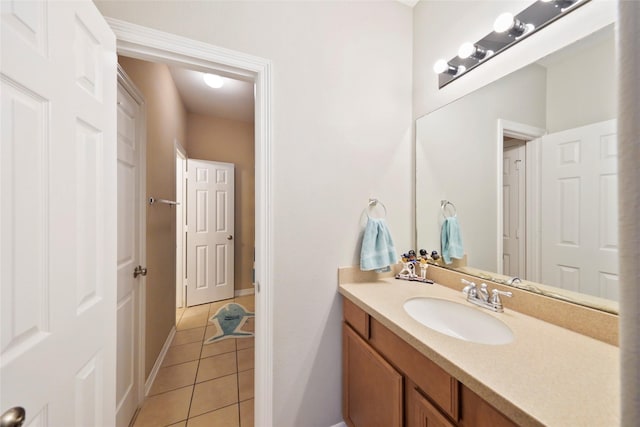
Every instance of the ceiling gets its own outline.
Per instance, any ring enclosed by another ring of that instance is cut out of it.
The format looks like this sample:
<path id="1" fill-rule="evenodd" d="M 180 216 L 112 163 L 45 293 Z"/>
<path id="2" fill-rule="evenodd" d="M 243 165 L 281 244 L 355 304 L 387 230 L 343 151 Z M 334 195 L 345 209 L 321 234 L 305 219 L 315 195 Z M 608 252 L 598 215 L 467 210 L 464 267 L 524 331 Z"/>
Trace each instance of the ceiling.
<path id="1" fill-rule="evenodd" d="M 219 117 L 246 122 L 254 122 L 254 83 L 223 77 L 224 84 L 221 88 L 215 89 L 204 84 L 202 72 L 172 66 L 168 66 L 175 84 L 187 111 L 191 113 Z"/>

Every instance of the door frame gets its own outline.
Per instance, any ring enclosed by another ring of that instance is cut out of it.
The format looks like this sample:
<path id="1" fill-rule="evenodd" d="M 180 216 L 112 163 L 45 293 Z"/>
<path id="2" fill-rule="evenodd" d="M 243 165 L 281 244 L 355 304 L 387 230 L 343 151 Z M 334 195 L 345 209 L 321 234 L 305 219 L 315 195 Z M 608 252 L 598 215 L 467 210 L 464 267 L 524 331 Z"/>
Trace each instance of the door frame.
<path id="1" fill-rule="evenodd" d="M 136 133 L 138 140 L 138 187 L 139 195 L 138 206 L 140 214 L 138 224 L 139 254 L 140 265 L 146 266 L 146 143 L 146 104 L 142 94 L 118 63 L 117 68 L 117 83 L 140 105 L 140 117 L 136 119 Z M 145 354 L 146 328 L 146 276 L 140 276 L 137 312 L 138 361 L 137 359 L 138 385 L 137 403 L 139 407 L 145 397 Z"/>
<path id="2" fill-rule="evenodd" d="M 540 197 L 538 179 L 540 168 L 540 145 L 537 139 L 546 134 L 548 130 L 516 122 L 498 118 L 497 123 L 496 148 L 496 182 L 497 208 L 496 259 L 497 273 L 502 275 L 504 270 L 503 261 L 503 164 L 504 136 L 525 140 L 526 160 L 526 174 L 525 178 L 526 186 L 526 263 L 527 279 L 537 281 L 535 276 L 539 270 L 539 238 L 533 230 L 538 229 L 539 219 L 539 201 Z"/>
<path id="3" fill-rule="evenodd" d="M 186 264 L 186 240 L 185 236 L 186 216 L 186 168 L 188 157 L 186 151 L 177 139 L 174 142 L 174 146 L 176 162 L 176 187 L 180 184 L 183 186 L 180 200 L 176 196 L 176 201 L 180 204 L 176 206 L 176 308 L 186 307 L 186 284 L 185 280 Z M 179 158 L 183 161 L 184 167 L 182 171 L 178 171 L 177 166 L 177 161 Z M 178 269 L 180 262 L 182 267 Z M 182 215 L 177 215 L 179 211 Z M 177 276 L 181 273 L 181 277 Z"/>
<path id="4" fill-rule="evenodd" d="M 270 60 L 142 26 L 113 18 L 104 17 L 116 36 L 117 53 L 144 60 L 176 65 L 206 72 L 211 72 L 242 80 L 255 82 L 255 171 L 256 187 L 255 202 L 256 210 L 255 237 L 256 259 L 255 263 L 256 285 L 255 375 L 255 406 L 254 413 L 256 425 L 273 425 L 273 352 L 274 342 L 273 324 L 273 265 L 272 161 L 271 157 L 273 124 L 272 96 L 273 92 L 272 64 Z"/>

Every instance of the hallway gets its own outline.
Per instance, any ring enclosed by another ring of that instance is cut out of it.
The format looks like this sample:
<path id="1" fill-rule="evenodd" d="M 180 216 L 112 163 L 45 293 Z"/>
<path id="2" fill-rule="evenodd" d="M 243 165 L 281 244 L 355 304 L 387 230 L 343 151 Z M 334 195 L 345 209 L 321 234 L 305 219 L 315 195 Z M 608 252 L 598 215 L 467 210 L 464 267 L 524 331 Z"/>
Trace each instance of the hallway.
<path id="1" fill-rule="evenodd" d="M 211 344 L 203 343 L 218 332 L 218 328 L 208 320 L 225 304 L 233 302 L 240 304 L 249 312 L 254 312 L 254 294 L 188 308 L 176 309 L 176 333 L 148 396 L 133 423 L 133 427 L 158 427 L 162 426 L 179 427 L 253 427 L 254 398 L 254 337 L 224 339 Z M 241 330 L 254 332 L 254 318 L 249 318 Z"/>

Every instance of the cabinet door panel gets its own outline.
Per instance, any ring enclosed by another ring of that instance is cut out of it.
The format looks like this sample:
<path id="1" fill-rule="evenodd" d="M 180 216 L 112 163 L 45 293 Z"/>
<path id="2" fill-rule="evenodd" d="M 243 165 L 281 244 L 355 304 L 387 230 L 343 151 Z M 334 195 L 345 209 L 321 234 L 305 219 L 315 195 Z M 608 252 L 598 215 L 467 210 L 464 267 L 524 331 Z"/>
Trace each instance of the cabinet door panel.
<path id="1" fill-rule="evenodd" d="M 462 384 L 460 388 L 461 394 L 461 417 L 459 425 L 462 427 L 517 427 L 517 425 L 496 409 Z"/>
<path id="2" fill-rule="evenodd" d="M 432 361 L 423 355 L 405 341 L 396 335 L 372 317 L 370 323 L 370 342 L 373 347 L 407 377 L 411 379 L 422 391 L 448 415 L 454 420 L 458 420 L 458 381 L 443 370 Z"/>
<path id="3" fill-rule="evenodd" d="M 407 427 L 455 427 L 455 425 L 439 412 L 440 411 L 424 397 L 419 392 L 413 385 L 407 390 L 407 397 L 408 401 L 407 406 Z"/>
<path id="4" fill-rule="evenodd" d="M 343 323 L 343 415 L 347 424 L 351 427 L 403 427 L 402 409 L 403 380 L 401 375 L 396 371 L 347 325 Z"/>

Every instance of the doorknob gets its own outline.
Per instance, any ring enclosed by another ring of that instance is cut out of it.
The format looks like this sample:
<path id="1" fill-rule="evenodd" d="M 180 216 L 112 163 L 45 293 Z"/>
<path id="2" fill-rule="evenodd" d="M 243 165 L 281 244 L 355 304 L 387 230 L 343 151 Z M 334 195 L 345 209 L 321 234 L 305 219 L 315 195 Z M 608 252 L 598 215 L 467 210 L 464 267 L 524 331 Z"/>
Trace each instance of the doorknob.
<path id="1" fill-rule="evenodd" d="M 17 406 L 5 411 L 0 418 L 0 427 L 18 427 L 22 426 L 25 420 L 26 416 L 26 412 L 24 408 Z"/>
<path id="2" fill-rule="evenodd" d="M 232 240 L 233 238 L 233 236 L 232 235 L 228 235 L 227 238 L 227 240 Z"/>
<path id="3" fill-rule="evenodd" d="M 148 275 L 147 274 L 147 268 L 143 268 L 139 265 L 136 267 L 135 267 L 133 275 L 135 279 L 136 278 L 141 275 L 144 276 Z"/>

